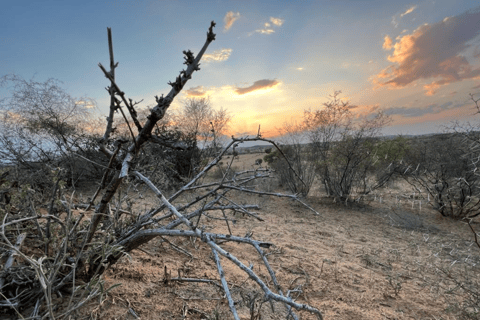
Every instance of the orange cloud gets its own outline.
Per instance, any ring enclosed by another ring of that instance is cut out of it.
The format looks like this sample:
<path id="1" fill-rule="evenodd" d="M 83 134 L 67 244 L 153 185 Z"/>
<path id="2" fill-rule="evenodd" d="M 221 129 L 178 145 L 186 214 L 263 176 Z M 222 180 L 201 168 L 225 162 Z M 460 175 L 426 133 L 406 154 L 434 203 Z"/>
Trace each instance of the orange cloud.
<path id="1" fill-rule="evenodd" d="M 184 90 L 184 93 L 186 93 L 187 97 L 202 97 L 206 95 L 207 93 L 204 87 L 202 86 L 196 86 L 198 87 L 194 87 L 187 90 Z"/>
<path id="2" fill-rule="evenodd" d="M 261 80 L 255 81 L 253 85 L 243 88 L 241 88 L 237 87 L 235 91 L 237 94 L 241 95 L 263 89 L 270 88 L 277 86 L 280 83 L 276 80 L 272 80 L 264 79 L 265 80 Z"/>
<path id="3" fill-rule="evenodd" d="M 384 39 L 383 49 L 387 50 L 391 50 L 393 47 L 392 43 L 393 43 L 391 38 L 387 35 L 386 35 Z"/>
<path id="4" fill-rule="evenodd" d="M 228 31 L 232 26 L 235 21 L 240 17 L 240 13 L 238 12 L 234 13 L 233 11 L 228 11 L 224 18 L 225 27 L 224 28 L 224 32 Z"/>
<path id="5" fill-rule="evenodd" d="M 230 56 L 233 50 L 231 49 L 220 49 L 222 50 L 217 50 L 210 54 L 204 54 L 202 58 L 202 61 L 206 62 L 213 61 L 223 61 L 227 60 Z"/>
<path id="6" fill-rule="evenodd" d="M 423 88 L 426 90 L 425 95 L 429 96 L 433 96 L 436 92 L 437 90 L 440 86 L 440 84 L 433 82 L 434 83 L 424 85 Z"/>
<path id="7" fill-rule="evenodd" d="M 438 80 L 424 86 L 427 95 L 433 95 L 440 86 L 468 79 L 473 79 L 480 76 L 480 68 L 474 69 L 461 53 L 471 46 L 468 42 L 477 37 L 480 32 L 480 10 L 473 10 L 431 25 L 425 24 L 418 28 L 413 33 L 398 37 L 396 42 L 393 46 L 395 52 L 387 57 L 388 61 L 394 63 L 379 73 L 373 81 L 382 86 L 388 86 L 392 88 L 404 87 L 420 79 L 426 79 L 437 78 Z M 390 47 L 387 37 L 385 37 L 384 48 Z M 381 82 L 377 79 L 387 79 Z"/>

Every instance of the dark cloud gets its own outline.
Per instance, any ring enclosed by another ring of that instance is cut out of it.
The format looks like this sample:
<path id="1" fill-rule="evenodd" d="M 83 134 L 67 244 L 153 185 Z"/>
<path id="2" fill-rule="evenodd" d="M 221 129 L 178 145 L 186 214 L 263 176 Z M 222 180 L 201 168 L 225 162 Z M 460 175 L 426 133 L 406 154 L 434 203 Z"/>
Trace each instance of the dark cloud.
<path id="1" fill-rule="evenodd" d="M 471 46 L 468 42 L 480 35 L 480 6 L 474 10 L 468 11 L 458 16 L 446 18 L 442 21 L 431 25 L 426 24 L 421 26 L 411 34 L 398 37 L 396 43 L 392 45 L 390 37 L 385 37 L 385 42 L 383 46 L 386 49 L 390 48 L 394 49 L 393 55 L 388 56 L 388 61 L 395 63 L 385 69 L 377 75 L 377 80 L 381 86 L 403 87 L 419 79 L 439 78 L 424 87 L 429 95 L 433 95 L 440 86 L 450 83 L 474 78 L 480 76 L 480 68 L 474 69 L 461 53 Z M 378 80 L 384 78 L 383 82 Z"/>
<path id="2" fill-rule="evenodd" d="M 451 101 L 440 105 L 436 104 L 432 104 L 428 106 L 422 108 L 418 107 L 413 108 L 399 107 L 391 107 L 383 110 L 386 114 L 391 116 L 394 115 L 399 115 L 405 117 L 419 117 L 428 114 L 436 114 L 449 109 L 453 109 L 458 108 L 465 104 L 458 104 L 454 105 Z"/>
<path id="3" fill-rule="evenodd" d="M 265 80 L 259 80 L 254 82 L 254 84 L 248 87 L 242 88 L 236 88 L 235 91 L 237 94 L 242 95 L 251 92 L 261 89 L 272 87 L 280 83 L 276 80 L 263 79 Z"/>

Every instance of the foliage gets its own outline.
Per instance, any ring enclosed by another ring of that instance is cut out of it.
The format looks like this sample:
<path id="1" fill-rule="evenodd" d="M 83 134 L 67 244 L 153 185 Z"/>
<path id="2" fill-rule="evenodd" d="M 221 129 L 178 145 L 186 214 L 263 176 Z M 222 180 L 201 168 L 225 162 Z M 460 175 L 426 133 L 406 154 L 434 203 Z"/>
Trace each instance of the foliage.
<path id="1" fill-rule="evenodd" d="M 279 151 L 277 150 L 275 150 L 275 151 L 267 153 L 263 158 L 264 161 L 270 165 L 281 156 Z"/>
<path id="2" fill-rule="evenodd" d="M 480 199 L 479 180 L 475 172 L 474 164 L 479 155 L 471 151 L 469 144 L 465 142 L 463 137 L 458 134 L 443 134 L 432 137 L 416 138 L 412 140 L 410 149 L 405 156 L 405 163 L 401 172 L 406 180 L 429 193 L 432 198 L 432 206 L 444 216 L 457 219 L 471 218 L 477 216 L 480 209 Z"/>

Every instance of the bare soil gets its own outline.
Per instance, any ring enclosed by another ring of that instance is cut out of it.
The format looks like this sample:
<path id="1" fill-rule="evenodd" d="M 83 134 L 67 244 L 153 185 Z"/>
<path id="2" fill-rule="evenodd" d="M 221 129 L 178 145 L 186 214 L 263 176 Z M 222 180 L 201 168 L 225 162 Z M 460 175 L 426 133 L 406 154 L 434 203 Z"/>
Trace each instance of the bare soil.
<path id="1" fill-rule="evenodd" d="M 445 219 L 427 205 L 426 195 L 415 194 L 407 184 L 395 183 L 377 193 L 361 204 L 338 204 L 325 197 L 319 187 L 314 188 L 306 202 L 321 214 L 317 215 L 298 203 L 282 198 L 237 195 L 237 200 L 246 203 L 260 204 L 261 209 L 256 212 L 266 221 L 262 222 L 240 214 L 226 213 L 237 222 L 231 226 L 233 234 L 241 236 L 251 233 L 252 238 L 271 242 L 276 246 L 268 251 L 268 258 L 284 290 L 296 290 L 291 294 L 299 303 L 307 303 L 319 309 L 326 319 L 460 319 L 456 304 L 460 306 L 463 299 L 462 291 L 456 290 L 449 276 L 461 280 L 458 274 L 477 280 L 479 275 L 480 249 L 473 243 L 473 236 L 467 224 Z M 211 284 L 177 282 L 168 280 L 177 276 L 219 280 L 210 249 L 199 241 L 190 239 L 168 238 L 171 243 L 185 251 L 181 252 L 163 239 L 158 238 L 124 257 L 105 274 L 106 286 L 122 284 L 110 292 L 100 305 L 96 302 L 85 309 L 92 318 L 101 319 L 226 319 L 232 319 L 222 290 Z M 226 275 L 242 319 L 285 319 L 286 313 L 281 305 L 275 303 L 276 313 L 272 314 L 270 303 L 263 303 L 260 288 L 251 282 L 246 274 L 222 258 Z M 222 244 L 266 280 L 267 272 L 252 248 L 234 244 Z M 233 165 L 239 170 L 253 167 L 255 159 L 262 158 L 264 154 L 240 155 Z M 207 229 L 212 228 L 215 232 L 228 233 L 225 222 L 205 218 L 202 222 Z M 153 207 L 156 199 L 148 198 L 137 206 Z M 300 319 L 315 319 L 313 315 L 301 312 Z M 276 182 L 272 182 L 271 189 L 282 191 Z M 221 217 L 221 213 L 211 212 L 211 216 Z"/>

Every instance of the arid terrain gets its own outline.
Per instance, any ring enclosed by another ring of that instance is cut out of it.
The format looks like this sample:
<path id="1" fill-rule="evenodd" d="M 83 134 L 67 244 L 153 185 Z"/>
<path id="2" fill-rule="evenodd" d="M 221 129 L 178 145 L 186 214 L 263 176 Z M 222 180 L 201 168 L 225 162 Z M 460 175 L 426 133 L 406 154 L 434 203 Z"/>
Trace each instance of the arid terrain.
<path id="1" fill-rule="evenodd" d="M 228 217 L 237 222 L 230 226 L 234 235 L 252 234 L 252 238 L 271 242 L 276 246 L 267 250 L 269 259 L 284 291 L 292 290 L 291 295 L 297 302 L 309 304 L 319 309 L 326 319 L 460 319 L 459 310 L 467 308 L 462 306 L 464 295 L 452 279 L 459 281 L 479 279 L 480 251 L 467 224 L 443 218 L 427 204 L 426 195 L 416 193 L 408 184 L 398 181 L 368 197 L 363 203 L 343 205 L 326 198 L 317 184 L 305 201 L 321 214 L 317 215 L 299 203 L 283 198 L 238 195 L 237 201 L 261 205 L 261 210 L 255 210 L 264 221 L 258 221 L 247 216 L 227 212 Z M 114 265 L 105 275 L 107 287 L 116 284 L 122 284 L 111 291 L 99 306 L 97 301 L 83 310 L 96 319 L 232 319 L 227 303 L 220 288 L 211 283 L 191 283 L 168 280 L 172 278 L 197 278 L 219 280 L 211 250 L 199 241 L 175 238 L 157 238 Z M 276 314 L 272 315 L 271 304 L 262 302 L 262 293 L 241 270 L 223 259 L 225 273 L 242 319 L 285 319 L 286 314 L 282 306 L 275 304 Z M 228 243 L 230 251 L 267 280 L 266 271 L 252 248 Z M 265 154 L 247 154 L 234 161 L 236 169 L 250 168 Z M 215 228 L 216 232 L 229 233 L 225 221 L 203 218 L 201 223 L 206 229 Z M 148 196 L 134 205 L 139 208 L 155 206 L 156 198 Z M 313 315 L 301 311 L 300 319 L 316 319 Z M 273 181 L 270 188 L 279 192 L 284 191 Z M 220 217 L 221 213 L 210 212 L 210 217 Z M 478 232 L 479 223 L 473 223 Z"/>

